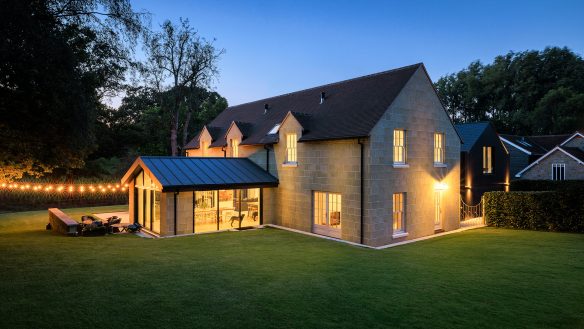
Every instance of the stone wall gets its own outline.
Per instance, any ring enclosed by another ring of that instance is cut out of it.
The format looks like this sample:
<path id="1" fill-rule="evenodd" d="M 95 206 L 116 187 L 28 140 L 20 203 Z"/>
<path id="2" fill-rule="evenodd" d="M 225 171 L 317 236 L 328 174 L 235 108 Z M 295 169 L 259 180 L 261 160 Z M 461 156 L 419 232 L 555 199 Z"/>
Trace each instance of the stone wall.
<path id="1" fill-rule="evenodd" d="M 365 243 L 371 245 L 382 245 L 434 234 L 434 206 L 435 184 L 441 182 L 447 184 L 447 189 L 442 191 L 443 209 L 443 220 L 442 228 L 447 231 L 459 228 L 460 140 L 423 70 L 419 69 L 414 75 L 372 131 L 370 139 L 370 149 L 367 153 L 366 164 L 365 201 Z M 399 192 L 406 192 L 406 237 L 392 239 L 392 195 Z M 393 167 L 393 129 L 405 129 L 407 133 L 407 168 Z M 446 167 L 433 167 L 433 137 L 435 132 L 445 133 L 445 159 Z"/>
<path id="2" fill-rule="evenodd" d="M 556 151 L 545 158 L 522 174 L 520 179 L 539 180 L 552 180 L 552 167 L 553 163 L 565 163 L 565 180 L 584 180 L 584 165 L 579 163 L 571 157 L 559 150 Z"/>

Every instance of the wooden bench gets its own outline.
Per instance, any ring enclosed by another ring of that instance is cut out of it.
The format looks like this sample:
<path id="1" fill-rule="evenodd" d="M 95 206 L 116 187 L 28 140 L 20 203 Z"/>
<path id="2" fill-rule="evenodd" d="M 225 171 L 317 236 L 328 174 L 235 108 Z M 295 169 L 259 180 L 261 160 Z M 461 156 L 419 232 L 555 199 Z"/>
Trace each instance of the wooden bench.
<path id="1" fill-rule="evenodd" d="M 58 208 L 48 208 L 49 216 L 49 221 L 51 225 L 52 230 L 56 232 L 64 234 L 70 236 L 77 236 L 77 234 L 79 223 L 68 216 Z"/>

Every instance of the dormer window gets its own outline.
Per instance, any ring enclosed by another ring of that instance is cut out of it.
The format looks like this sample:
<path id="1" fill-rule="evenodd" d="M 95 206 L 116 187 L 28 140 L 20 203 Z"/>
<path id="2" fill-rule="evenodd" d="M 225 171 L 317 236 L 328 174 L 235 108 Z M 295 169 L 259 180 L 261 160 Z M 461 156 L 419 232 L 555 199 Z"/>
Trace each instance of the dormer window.
<path id="1" fill-rule="evenodd" d="M 239 151 L 238 153 L 239 144 L 239 140 L 235 139 L 231 139 L 231 157 L 237 158 L 238 156 L 239 158 Z"/>
<path id="2" fill-rule="evenodd" d="M 281 125 L 282 124 L 276 124 L 268 133 L 268 135 L 277 134 Z"/>
<path id="3" fill-rule="evenodd" d="M 205 141 L 201 141 L 200 146 L 201 150 L 201 154 L 204 158 L 205 157 L 207 156 L 208 148 L 208 143 Z"/>
<path id="4" fill-rule="evenodd" d="M 297 163 L 297 134 L 295 133 L 288 133 L 290 134 L 286 134 L 286 163 Z"/>

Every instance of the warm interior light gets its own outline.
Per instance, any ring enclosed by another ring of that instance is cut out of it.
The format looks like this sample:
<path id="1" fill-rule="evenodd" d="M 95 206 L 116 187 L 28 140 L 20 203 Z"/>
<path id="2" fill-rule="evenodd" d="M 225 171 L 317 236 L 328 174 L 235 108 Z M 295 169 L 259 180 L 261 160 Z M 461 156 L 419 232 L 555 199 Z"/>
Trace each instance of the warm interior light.
<path id="1" fill-rule="evenodd" d="M 436 191 L 437 190 L 446 190 L 448 187 L 448 185 L 442 182 L 436 182 L 434 187 Z"/>

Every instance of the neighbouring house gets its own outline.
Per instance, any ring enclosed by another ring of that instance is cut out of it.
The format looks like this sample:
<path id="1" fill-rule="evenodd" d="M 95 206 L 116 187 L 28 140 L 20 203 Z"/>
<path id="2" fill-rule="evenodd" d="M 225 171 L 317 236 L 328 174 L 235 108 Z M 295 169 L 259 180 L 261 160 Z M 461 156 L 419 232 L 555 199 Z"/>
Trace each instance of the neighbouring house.
<path id="1" fill-rule="evenodd" d="M 511 177 L 515 177 L 516 174 L 532 163 L 553 148 L 558 145 L 571 136 L 570 134 L 562 135 L 530 136 L 523 136 L 500 134 L 500 138 L 508 150 L 510 155 L 510 169 Z"/>
<path id="2" fill-rule="evenodd" d="M 539 157 L 534 159 L 522 169 L 517 172 L 514 177 L 519 179 L 540 180 L 584 180 L 584 134 L 580 131 L 573 134 L 567 135 L 539 136 L 519 137 L 506 135 L 501 137 L 502 141 L 510 145 L 516 149 L 518 154 L 523 153 L 522 157 L 535 155 Z M 519 145 L 528 146 L 533 146 L 528 148 Z M 538 153 L 534 150 L 543 150 Z"/>
<path id="3" fill-rule="evenodd" d="M 147 228 L 163 236 L 221 230 L 242 225 L 272 224 L 373 246 L 390 244 L 459 228 L 460 138 L 439 100 L 423 63 L 229 107 L 208 123 L 186 147 L 186 157 L 140 157 L 121 181 L 135 187 L 130 193 L 130 211 L 133 219 L 146 224 Z"/>
<path id="4" fill-rule="evenodd" d="M 509 164 L 509 152 L 500 139 L 493 125 L 488 122 L 478 122 L 476 123 L 457 124 L 455 126 L 463 142 L 460 155 L 461 163 L 461 172 L 460 187 L 462 200 L 468 205 L 475 205 L 479 203 L 484 192 L 493 191 L 508 191 L 510 179 Z"/>

